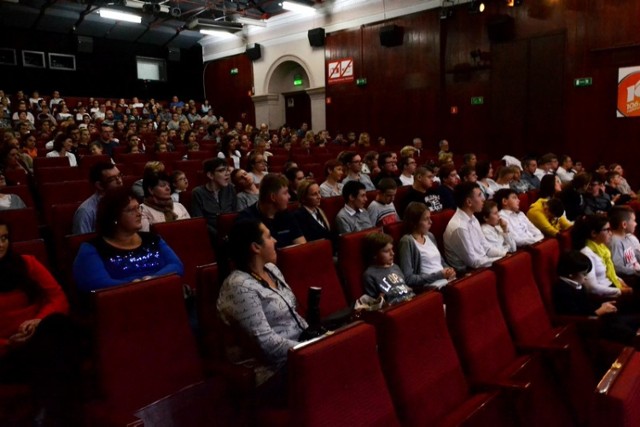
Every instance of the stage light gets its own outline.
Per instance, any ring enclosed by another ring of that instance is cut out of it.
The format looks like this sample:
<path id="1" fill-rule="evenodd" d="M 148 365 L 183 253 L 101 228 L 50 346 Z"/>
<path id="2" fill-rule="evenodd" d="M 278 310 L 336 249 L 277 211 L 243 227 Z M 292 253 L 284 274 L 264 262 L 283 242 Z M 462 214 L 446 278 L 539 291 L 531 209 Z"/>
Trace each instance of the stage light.
<path id="1" fill-rule="evenodd" d="M 106 9 L 102 8 L 97 11 L 102 18 L 115 20 L 119 21 L 130 22 L 140 24 L 142 20 L 141 16 L 136 15 L 116 10 L 110 9 Z"/>

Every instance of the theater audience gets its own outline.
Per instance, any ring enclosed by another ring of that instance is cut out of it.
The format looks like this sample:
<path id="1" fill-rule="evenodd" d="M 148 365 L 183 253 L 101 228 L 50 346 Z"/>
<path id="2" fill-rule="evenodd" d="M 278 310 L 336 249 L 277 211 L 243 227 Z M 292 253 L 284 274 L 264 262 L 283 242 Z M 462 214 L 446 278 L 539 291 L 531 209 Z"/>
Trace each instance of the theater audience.
<path id="1" fill-rule="evenodd" d="M 145 165 L 143 171 L 143 176 L 148 173 L 161 173 L 165 171 L 165 166 L 162 162 L 154 160 L 155 161 L 148 161 Z M 140 202 L 144 199 L 144 194 L 143 179 L 141 178 L 134 182 L 132 186 L 132 190 Z"/>
<path id="2" fill-rule="evenodd" d="M 401 156 L 400 160 L 400 164 L 401 174 L 399 178 L 402 186 L 408 186 L 413 185 L 414 178 L 414 174 L 417 167 L 417 163 L 415 159 L 411 156 Z"/>
<path id="3" fill-rule="evenodd" d="M 621 176 L 619 172 L 615 171 L 610 171 L 607 175 L 607 180 L 605 188 L 606 193 L 609 195 L 614 205 L 620 205 L 628 203 L 631 199 L 631 196 L 627 194 L 623 194 L 619 189 L 619 186 L 621 182 Z"/>
<path id="4" fill-rule="evenodd" d="M 135 196 L 130 189 L 121 187 L 106 193 L 99 202 L 96 226 L 98 236 L 81 245 L 73 265 L 73 276 L 79 290 L 85 292 L 151 278 L 172 273 L 183 274 L 183 264 L 170 247 L 158 236 L 151 233 L 140 232 L 142 225 L 142 216 L 140 206 Z"/>
<path id="5" fill-rule="evenodd" d="M 367 201 L 365 185 L 358 181 L 349 181 L 343 186 L 342 195 L 346 205 L 340 210 L 336 216 L 336 227 L 339 234 L 359 231 L 373 227 L 370 217 L 364 208 Z"/>
<path id="6" fill-rule="evenodd" d="M 362 164 L 361 173 L 371 176 L 377 175 L 380 171 L 378 164 L 379 155 L 377 151 L 368 151 L 365 155 L 363 161 L 364 163 Z"/>
<path id="7" fill-rule="evenodd" d="M 104 196 L 106 191 L 123 186 L 122 175 L 116 166 L 109 162 L 99 162 L 92 166 L 89 173 L 89 180 L 92 186 L 95 190 L 94 194 L 84 201 L 78 208 L 74 214 L 72 228 L 72 234 L 82 234 L 94 232 L 96 228 L 96 218 L 99 200 Z"/>
<path id="8" fill-rule="evenodd" d="M 495 248 L 506 250 L 509 254 L 517 250 L 516 242 L 509 230 L 509 225 L 507 221 L 500 216 L 498 209 L 498 204 L 493 200 L 486 200 L 483 205 L 482 211 L 476 216 L 481 224 L 482 231 L 488 243 Z"/>
<path id="9" fill-rule="evenodd" d="M 585 208 L 584 213 L 587 215 L 605 215 L 610 211 L 614 204 L 611 200 L 610 196 L 605 192 L 605 187 L 603 182 L 598 174 L 594 174 L 585 194 Z"/>
<path id="10" fill-rule="evenodd" d="M 170 177 L 163 172 L 158 173 L 146 172 L 143 181 L 143 185 L 145 196 L 143 204 L 140 205 L 142 216 L 142 226 L 141 231 L 146 232 L 150 230 L 150 226 L 157 223 L 171 222 L 190 218 L 189 214 L 184 206 L 178 202 L 174 202 L 171 196 Z"/>
<path id="11" fill-rule="evenodd" d="M 305 178 L 304 172 L 296 166 L 290 167 L 285 170 L 285 176 L 289 182 L 289 190 L 290 202 L 294 202 L 299 201 L 297 191 L 299 185 Z"/>
<path id="12" fill-rule="evenodd" d="M 399 265 L 408 286 L 416 290 L 427 289 L 440 289 L 450 281 L 456 278 L 455 270 L 446 264 L 438 249 L 435 237 L 429 231 L 432 224 L 431 213 L 425 204 L 417 202 L 412 202 L 407 207 L 404 214 L 404 222 L 409 233 L 404 235 L 400 240 L 398 246 L 398 257 Z"/>
<path id="13" fill-rule="evenodd" d="M 237 203 L 236 192 L 231 183 L 229 169 L 225 159 L 216 158 L 206 160 L 203 164 L 203 170 L 207 179 L 207 183 L 197 187 L 192 190 L 192 202 L 191 211 L 194 217 L 204 217 L 207 221 L 208 229 L 213 242 L 217 240 L 217 219 L 220 214 L 235 212 L 237 211 Z"/>
<path id="14" fill-rule="evenodd" d="M 397 191 L 397 186 L 395 181 L 391 178 L 384 178 L 378 182 L 378 186 L 376 198 L 368 205 L 367 212 L 371 221 L 371 223 L 377 226 L 382 226 L 400 221 L 393 202 Z"/>
<path id="15" fill-rule="evenodd" d="M 327 160 L 324 167 L 326 176 L 326 180 L 320 185 L 320 193 L 322 197 L 328 197 L 341 196 L 343 184 L 340 181 L 344 174 L 344 166 L 337 160 Z"/>
<path id="16" fill-rule="evenodd" d="M 560 166 L 556 169 L 556 174 L 560 179 L 563 185 L 564 184 L 571 182 L 575 176 L 576 172 L 573 168 L 573 162 L 571 157 L 565 154 L 560 157 Z"/>
<path id="17" fill-rule="evenodd" d="M 237 135 L 227 134 L 222 138 L 222 142 L 220 151 L 217 156 L 223 159 L 231 159 L 234 169 L 239 169 L 240 167 L 241 153 L 237 149 L 239 142 Z"/>
<path id="18" fill-rule="evenodd" d="M 501 218 L 507 222 L 509 232 L 515 241 L 518 248 L 528 246 L 534 243 L 541 241 L 544 237 L 543 233 L 530 221 L 524 213 L 520 211 L 520 201 L 515 191 L 508 189 L 502 189 L 494 193 L 494 200 L 497 204 L 499 208 L 499 214 Z"/>
<path id="19" fill-rule="evenodd" d="M 321 197 L 320 192 L 320 188 L 316 182 L 312 180 L 306 179 L 299 184 L 297 191 L 301 205 L 294 213 L 296 219 L 306 240 L 311 241 L 322 239 L 328 239 L 335 243 L 335 233 L 332 232 L 328 218 L 320 206 Z"/>
<path id="20" fill-rule="evenodd" d="M 505 256 L 507 252 L 505 249 L 492 247 L 485 238 L 480 225 L 474 214 L 482 210 L 484 200 L 482 192 L 477 183 L 461 183 L 455 189 L 454 193 L 457 209 L 447 226 L 443 236 L 446 260 L 460 274 L 465 272 L 469 269 L 475 269 L 489 266 L 495 261 Z"/>
<path id="21" fill-rule="evenodd" d="M 497 189 L 497 183 L 492 179 L 493 175 L 493 169 L 489 161 L 482 161 L 477 163 L 476 168 L 477 182 L 486 200 L 492 199 L 494 194 Z"/>
<path id="22" fill-rule="evenodd" d="M 474 167 L 464 164 L 460 169 L 459 175 L 460 179 L 464 182 L 477 182 L 478 177 Z"/>
<path id="23" fill-rule="evenodd" d="M 574 221 L 579 217 L 585 214 L 586 204 L 586 200 L 585 195 L 589 187 L 591 180 L 591 175 L 587 173 L 577 173 L 558 196 L 564 205 L 566 212 L 566 216 L 569 221 Z"/>
<path id="24" fill-rule="evenodd" d="M 629 195 L 633 199 L 637 198 L 636 194 L 631 188 L 627 181 L 624 177 L 624 170 L 621 165 L 617 163 L 614 163 L 609 166 L 609 171 L 611 171 L 619 173 L 620 177 L 617 188 L 623 195 Z"/>
<path id="25" fill-rule="evenodd" d="M 372 180 L 373 184 L 377 187 L 379 183 L 382 179 L 389 178 L 395 181 L 397 187 L 404 185 L 398 177 L 398 173 L 397 158 L 394 153 L 390 152 L 384 152 L 380 154 L 379 159 L 381 170 Z"/>
<path id="26" fill-rule="evenodd" d="M 262 180 L 267 174 L 267 166 L 265 158 L 263 155 L 256 151 L 252 151 L 249 155 L 247 166 L 249 170 L 249 173 L 255 185 L 260 186 Z"/>
<path id="27" fill-rule="evenodd" d="M 259 390 L 265 388 L 267 392 L 285 393 L 286 385 L 284 370 L 286 366 L 288 351 L 301 342 L 301 335 L 308 326 L 306 321 L 296 311 L 297 303 L 294 294 L 277 266 L 276 240 L 267 226 L 255 219 L 248 219 L 235 223 L 230 233 L 229 244 L 230 256 L 236 268 L 223 282 L 217 302 L 218 313 L 225 325 L 231 329 L 236 342 L 226 344 L 226 357 L 233 363 L 246 366 L 254 371 L 256 384 Z"/>
<path id="28" fill-rule="evenodd" d="M 267 174 L 264 178 L 259 190 L 259 198 L 258 202 L 246 208 L 239 213 L 237 220 L 250 219 L 257 220 L 263 223 L 277 240 L 277 247 L 284 247 L 296 244 L 306 243 L 306 240 L 295 217 L 288 210 L 289 195 L 288 190 L 288 182 L 287 178 L 279 174 Z"/>

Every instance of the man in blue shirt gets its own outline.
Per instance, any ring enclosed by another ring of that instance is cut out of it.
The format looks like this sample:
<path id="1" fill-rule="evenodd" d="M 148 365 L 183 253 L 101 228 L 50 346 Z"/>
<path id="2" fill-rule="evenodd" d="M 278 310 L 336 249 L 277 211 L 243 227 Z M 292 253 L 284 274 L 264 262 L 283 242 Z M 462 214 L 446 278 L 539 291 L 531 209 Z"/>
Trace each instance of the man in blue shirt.
<path id="1" fill-rule="evenodd" d="M 95 231 L 96 216 L 98 203 L 107 190 L 123 186 L 122 175 L 116 166 L 110 162 L 100 162 L 91 167 L 89 177 L 91 183 L 96 190 L 95 193 L 83 202 L 76 211 L 73 218 L 72 230 L 72 234 L 83 234 L 90 233 Z"/>

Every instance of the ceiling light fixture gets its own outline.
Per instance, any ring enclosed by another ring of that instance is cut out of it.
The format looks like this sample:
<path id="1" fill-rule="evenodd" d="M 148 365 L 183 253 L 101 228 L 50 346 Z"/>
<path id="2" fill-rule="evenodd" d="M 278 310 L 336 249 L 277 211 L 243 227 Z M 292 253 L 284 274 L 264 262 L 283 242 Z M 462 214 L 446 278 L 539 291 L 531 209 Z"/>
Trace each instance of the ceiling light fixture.
<path id="1" fill-rule="evenodd" d="M 235 22 L 247 25 L 249 25 L 261 27 L 267 27 L 267 23 L 265 20 L 259 19 L 253 19 L 239 16 L 235 16 L 234 18 L 233 16 L 234 22 Z"/>
<path id="2" fill-rule="evenodd" d="M 315 10 L 310 3 L 302 3 L 290 1 L 283 1 L 281 5 L 283 9 L 290 11 L 308 13 L 315 13 Z"/>
<path id="3" fill-rule="evenodd" d="M 242 23 L 236 22 L 232 22 L 217 20 L 201 18 L 195 18 L 188 22 L 184 25 L 189 29 L 194 30 L 216 30 L 218 31 L 232 33 L 240 31 L 243 29 Z"/>
<path id="4" fill-rule="evenodd" d="M 469 3 L 469 7 L 468 10 L 470 14 L 480 13 L 484 12 L 485 8 L 485 6 L 484 2 L 476 0 L 474 0 Z"/>
<path id="5" fill-rule="evenodd" d="M 102 18 L 134 23 L 140 24 L 143 21 L 141 16 L 112 9 L 106 9 L 102 8 L 98 10 L 98 13 Z"/>
<path id="6" fill-rule="evenodd" d="M 235 35 L 227 31 L 222 30 L 206 29 L 202 29 L 198 31 L 200 32 L 200 33 L 205 35 L 218 37 L 223 38 L 235 37 L 233 36 Z"/>

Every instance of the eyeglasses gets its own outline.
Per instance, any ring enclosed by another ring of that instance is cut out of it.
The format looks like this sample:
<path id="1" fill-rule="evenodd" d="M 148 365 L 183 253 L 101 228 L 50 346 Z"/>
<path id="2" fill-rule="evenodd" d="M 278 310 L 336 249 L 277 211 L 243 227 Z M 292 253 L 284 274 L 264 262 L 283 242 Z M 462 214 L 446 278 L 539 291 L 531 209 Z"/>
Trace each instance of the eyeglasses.
<path id="1" fill-rule="evenodd" d="M 215 173 L 223 173 L 228 172 L 228 168 L 219 168 L 214 170 Z"/>
<path id="2" fill-rule="evenodd" d="M 351 163 L 358 164 L 362 163 L 362 160 L 352 160 Z"/>
<path id="3" fill-rule="evenodd" d="M 611 227 L 607 227 L 600 230 L 602 232 L 612 232 L 612 231 Z"/>
<path id="4" fill-rule="evenodd" d="M 132 208 L 127 208 L 123 210 L 123 213 L 126 214 L 132 214 L 141 212 L 142 208 L 142 205 L 138 205 Z"/>

